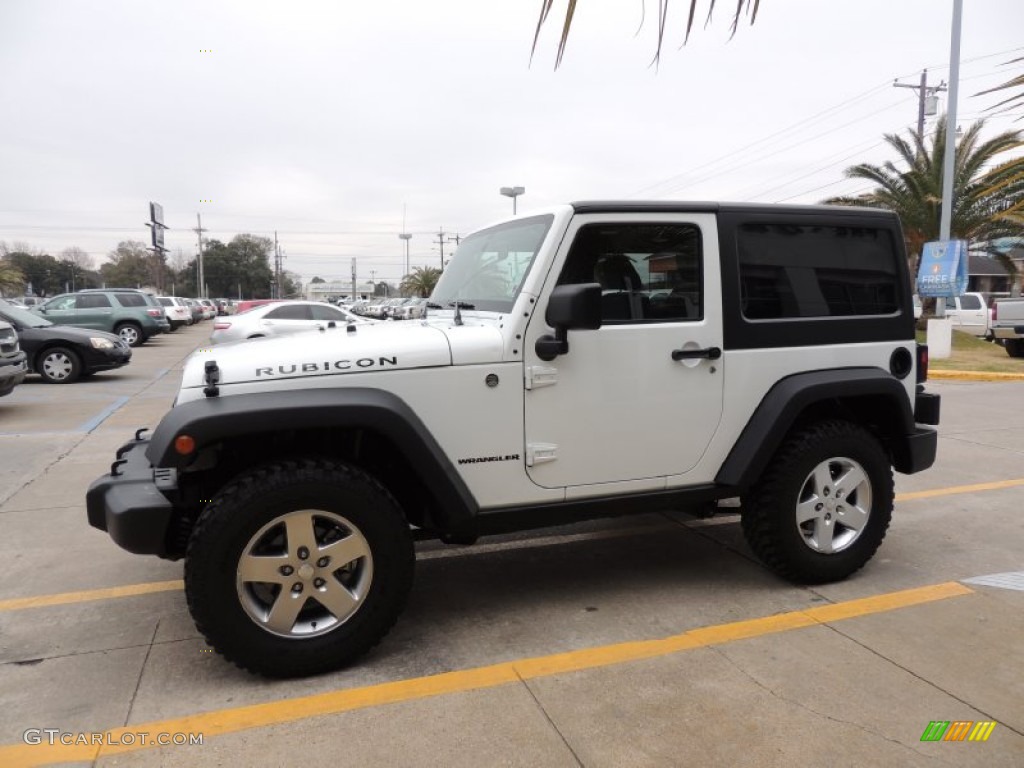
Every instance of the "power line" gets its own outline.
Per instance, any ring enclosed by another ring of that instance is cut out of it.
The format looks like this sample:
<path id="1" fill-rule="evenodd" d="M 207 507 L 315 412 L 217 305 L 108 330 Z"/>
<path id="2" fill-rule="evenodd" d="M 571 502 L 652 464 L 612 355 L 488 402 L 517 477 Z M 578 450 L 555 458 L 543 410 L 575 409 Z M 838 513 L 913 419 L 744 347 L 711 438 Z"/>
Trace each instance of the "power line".
<path id="1" fill-rule="evenodd" d="M 656 187 L 668 184 L 688 174 L 711 166 L 723 160 L 733 159 L 737 155 L 781 136 L 790 136 L 795 129 L 804 128 L 818 121 L 831 113 L 859 102 L 877 92 L 883 91 L 889 85 L 887 83 L 869 89 L 856 96 L 844 100 L 769 135 L 737 149 L 661 181 L 647 186 L 637 191 L 634 195 L 639 195 Z"/>

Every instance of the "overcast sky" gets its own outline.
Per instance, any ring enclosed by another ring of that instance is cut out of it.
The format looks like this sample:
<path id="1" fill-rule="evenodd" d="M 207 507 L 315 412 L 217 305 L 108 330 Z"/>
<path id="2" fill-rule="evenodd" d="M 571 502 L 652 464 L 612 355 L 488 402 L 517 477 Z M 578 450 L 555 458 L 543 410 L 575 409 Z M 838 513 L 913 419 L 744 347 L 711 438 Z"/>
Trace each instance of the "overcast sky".
<path id="1" fill-rule="evenodd" d="M 168 248 L 194 256 L 197 212 L 211 236 L 227 240 L 241 231 L 279 236 L 289 269 L 309 278 L 348 279 L 350 258 L 358 257 L 359 279 L 400 279 L 404 205 L 413 265 L 438 265 L 437 231 L 464 234 L 512 213 L 500 186 L 524 185 L 519 211 L 584 198 L 653 198 L 809 202 L 866 188 L 841 176 L 845 166 L 890 159 L 881 137 L 916 125 L 917 92 L 891 86 L 894 78 L 914 84 L 925 66 L 932 84 L 948 78 L 952 0 L 762 0 L 758 20 L 728 40 L 731 2 L 720 0 L 715 21 L 680 50 L 687 1 L 673 0 L 660 68 L 649 67 L 655 45 L 657 1 L 646 0 L 646 22 L 636 35 L 645 4 L 640 0 L 580 0 L 562 67 L 552 70 L 565 0 L 557 1 L 531 67 L 529 56 L 540 0 L 378 0 L 197 2 L 0 0 L 0 241 L 21 241 L 53 253 L 75 244 L 101 261 L 120 239 L 147 239 L 148 201 L 164 205 Z M 1004 63 L 1024 53 L 1024 1 L 965 0 L 961 54 L 960 125 L 978 118 L 997 99 L 973 96 L 1022 70 Z M 991 131 L 1024 128 L 1019 111 L 989 120 Z"/>

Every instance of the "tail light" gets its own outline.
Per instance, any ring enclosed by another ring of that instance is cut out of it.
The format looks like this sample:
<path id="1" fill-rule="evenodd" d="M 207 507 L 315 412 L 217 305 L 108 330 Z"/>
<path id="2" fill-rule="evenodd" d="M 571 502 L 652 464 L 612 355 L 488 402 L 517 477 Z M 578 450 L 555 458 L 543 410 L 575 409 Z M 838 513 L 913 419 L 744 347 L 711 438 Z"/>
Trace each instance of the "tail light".
<path id="1" fill-rule="evenodd" d="M 147 313 L 149 316 L 158 318 L 164 316 L 164 313 L 162 309 L 147 309 Z"/>
<path id="2" fill-rule="evenodd" d="M 998 320 L 998 301 L 993 306 L 991 310 L 991 317 L 992 321 Z"/>
<path id="3" fill-rule="evenodd" d="M 927 380 L 929 357 L 928 346 L 925 344 L 917 344 L 917 366 L 916 383 L 923 383 Z"/>
<path id="4" fill-rule="evenodd" d="M 214 330 L 226 330 L 231 327 L 231 323 L 225 322 L 218 322 L 214 324 Z"/>

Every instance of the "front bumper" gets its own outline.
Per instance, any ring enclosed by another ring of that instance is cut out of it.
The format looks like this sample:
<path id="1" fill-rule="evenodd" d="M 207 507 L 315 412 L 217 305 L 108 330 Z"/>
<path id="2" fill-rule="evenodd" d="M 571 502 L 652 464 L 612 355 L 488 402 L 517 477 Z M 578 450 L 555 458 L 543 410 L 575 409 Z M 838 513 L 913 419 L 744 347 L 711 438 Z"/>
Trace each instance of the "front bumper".
<path id="1" fill-rule="evenodd" d="M 172 504 L 161 490 L 173 490 L 176 484 L 173 470 L 154 470 L 145 454 L 149 440 L 135 440 L 124 445 L 117 451 L 117 458 L 109 473 L 91 483 L 86 497 L 88 522 L 94 527 L 107 532 L 118 545 L 132 553 L 164 555 L 166 551 L 167 532 L 172 520 Z"/>
<path id="2" fill-rule="evenodd" d="M 15 387 L 23 382 L 28 373 L 27 359 L 25 354 L 22 350 L 18 355 L 12 359 L 6 360 L 0 366 L 0 396 L 4 396 L 11 393 Z"/>

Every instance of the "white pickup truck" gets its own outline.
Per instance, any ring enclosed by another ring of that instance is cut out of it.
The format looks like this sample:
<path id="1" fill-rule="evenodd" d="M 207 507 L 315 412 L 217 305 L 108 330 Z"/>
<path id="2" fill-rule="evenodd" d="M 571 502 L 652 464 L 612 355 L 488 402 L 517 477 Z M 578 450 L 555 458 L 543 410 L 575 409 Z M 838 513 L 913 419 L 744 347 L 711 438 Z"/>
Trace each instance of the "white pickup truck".
<path id="1" fill-rule="evenodd" d="M 992 313 L 991 328 L 993 335 L 997 340 L 1001 340 L 1010 357 L 1024 357 L 1024 298 L 1013 298 L 1011 299 L 1001 299 L 996 302 Z"/>
<path id="2" fill-rule="evenodd" d="M 998 299 L 998 295 L 975 292 L 969 292 L 952 299 L 947 299 L 946 315 L 952 322 L 953 329 L 968 333 L 991 340 L 993 336 L 991 328 L 991 316 L 993 303 Z"/>

